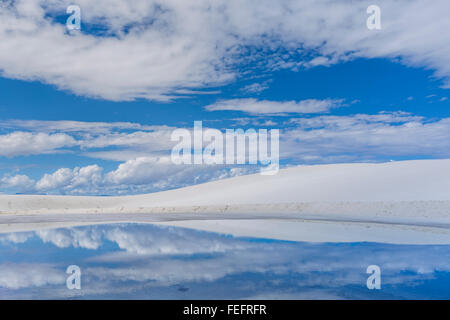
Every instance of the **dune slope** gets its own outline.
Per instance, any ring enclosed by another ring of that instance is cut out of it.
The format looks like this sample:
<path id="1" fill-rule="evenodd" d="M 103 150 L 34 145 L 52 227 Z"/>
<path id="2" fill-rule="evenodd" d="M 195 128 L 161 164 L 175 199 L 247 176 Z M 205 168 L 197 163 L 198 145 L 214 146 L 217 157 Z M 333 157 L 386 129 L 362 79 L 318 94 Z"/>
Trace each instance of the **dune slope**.
<path id="1" fill-rule="evenodd" d="M 357 223 L 410 226 L 431 228 L 447 234 L 450 227 L 450 160 L 421 160 L 370 164 L 365 163 L 301 166 L 284 169 L 274 176 L 253 175 L 243 176 L 157 193 L 133 196 L 115 197 L 45 196 L 39 195 L 0 195 L 0 222 L 12 224 L 31 222 L 30 216 L 41 216 L 40 222 L 86 222 L 82 214 L 89 214 L 89 221 L 130 221 L 161 222 L 186 221 L 183 225 L 201 229 L 219 231 L 222 225 L 227 230 L 235 230 L 226 223 L 212 225 L 204 222 L 208 220 L 218 221 L 239 219 L 243 223 L 249 223 L 253 220 L 272 220 L 297 222 L 316 221 L 340 223 Z M 285 239 L 293 239 L 292 234 L 277 237 Z M 257 232 L 261 237 L 262 227 Z M 7 217 L 16 216 L 13 220 Z"/>

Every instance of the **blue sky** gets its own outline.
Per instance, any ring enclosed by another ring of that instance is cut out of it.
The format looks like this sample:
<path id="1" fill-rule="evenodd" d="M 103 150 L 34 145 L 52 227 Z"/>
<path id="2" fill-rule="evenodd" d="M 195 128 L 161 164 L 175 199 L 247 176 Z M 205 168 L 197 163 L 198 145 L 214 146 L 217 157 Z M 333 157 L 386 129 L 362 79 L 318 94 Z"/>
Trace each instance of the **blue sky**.
<path id="1" fill-rule="evenodd" d="M 137 1 L 131 4 L 126 1 L 104 2 L 78 1 L 82 14 L 81 30 L 68 32 L 65 27 L 67 0 L 29 1 L 18 0 L 0 4 L 0 193 L 96 194 L 101 195 L 152 192 L 254 172 L 253 166 L 176 166 L 168 161 L 173 143 L 169 138 L 175 128 L 192 128 L 195 120 L 210 128 L 257 128 L 280 129 L 280 161 L 283 166 L 309 164 L 443 158 L 450 158 L 450 38 L 445 32 L 450 26 L 445 13 L 449 6 L 447 1 L 438 1 L 431 7 L 424 1 L 378 1 L 382 14 L 382 30 L 368 30 L 366 25 L 368 1 L 355 1 L 351 4 L 325 0 L 282 1 L 278 3 L 249 1 L 244 6 L 235 1 L 199 1 L 195 7 L 181 1 Z"/>

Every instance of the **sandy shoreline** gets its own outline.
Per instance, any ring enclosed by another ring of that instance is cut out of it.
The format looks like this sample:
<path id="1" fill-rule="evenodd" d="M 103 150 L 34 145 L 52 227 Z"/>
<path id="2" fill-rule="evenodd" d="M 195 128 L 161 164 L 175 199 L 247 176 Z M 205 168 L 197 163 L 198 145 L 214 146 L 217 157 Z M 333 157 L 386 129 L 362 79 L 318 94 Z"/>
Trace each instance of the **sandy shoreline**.
<path id="1" fill-rule="evenodd" d="M 447 209 L 450 203 L 446 202 L 429 203 L 431 202 L 417 203 L 400 202 L 402 203 L 362 203 L 344 204 L 340 203 L 284 205 L 278 207 L 278 211 L 273 211 L 277 206 L 265 207 L 266 212 L 259 207 L 248 206 L 241 212 L 234 212 L 238 208 L 230 207 L 225 212 L 222 207 L 210 208 L 197 207 L 194 211 L 181 211 L 187 208 L 166 208 L 149 212 L 127 213 L 45 213 L 23 214 L 0 214 L 0 233 L 30 231 L 41 229 L 71 227 L 88 225 L 118 223 L 150 223 L 160 225 L 181 227 L 239 236 L 295 241 L 326 242 L 361 242 L 365 241 L 401 244 L 450 244 L 450 218 Z M 425 208 L 436 208 L 425 213 L 421 210 Z M 400 214 L 409 208 L 409 216 Z M 336 209 L 330 214 L 326 214 L 330 208 Z"/>

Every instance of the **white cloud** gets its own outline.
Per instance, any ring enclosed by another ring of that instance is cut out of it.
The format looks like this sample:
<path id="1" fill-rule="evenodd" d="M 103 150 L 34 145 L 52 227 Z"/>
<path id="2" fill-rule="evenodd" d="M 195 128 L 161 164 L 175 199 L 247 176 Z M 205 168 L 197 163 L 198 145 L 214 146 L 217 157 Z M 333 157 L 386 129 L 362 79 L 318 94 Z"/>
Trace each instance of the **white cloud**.
<path id="1" fill-rule="evenodd" d="M 9 190 L 17 190 L 29 193 L 72 194 L 122 194 L 151 192 L 189 185 L 256 172 L 257 168 L 253 166 L 246 166 L 228 167 L 216 165 L 179 165 L 173 164 L 170 157 L 140 157 L 120 163 L 116 169 L 103 174 L 103 168 L 95 164 L 83 167 L 67 168 L 61 168 L 52 173 L 46 173 L 36 182 L 25 175 L 10 176 L 6 175 L 0 179 L 0 186 Z"/>
<path id="2" fill-rule="evenodd" d="M 295 278 L 291 276 L 284 281 L 295 281 L 299 287 L 324 287 L 330 290 L 341 288 L 346 285 L 365 285 L 365 268 L 375 261 L 384 268 L 384 284 L 401 284 L 407 282 L 411 283 L 428 275 L 432 277 L 434 270 L 449 270 L 448 264 L 442 254 L 426 248 L 420 248 L 421 252 L 412 256 L 410 250 L 401 246 L 384 250 L 373 250 L 365 247 L 343 246 L 327 255 L 319 254 L 325 249 L 331 248 L 326 245 L 304 244 L 293 246 L 280 243 L 265 244 L 261 246 L 258 242 L 243 242 L 238 239 L 221 237 L 211 234 L 199 235 L 189 230 L 178 229 L 170 230 L 155 230 L 144 234 L 143 228 L 130 228 L 132 232 L 116 228 L 112 231 L 107 231 L 106 238 L 119 244 L 120 248 L 127 250 L 91 258 L 93 263 L 122 263 L 115 268 L 99 267 L 89 267 L 85 273 L 103 282 L 112 282 L 128 280 L 139 282 L 156 281 L 158 285 L 167 286 L 178 283 L 201 282 L 205 281 L 209 282 L 247 272 L 263 274 L 289 275 L 296 274 Z M 204 256 L 199 255 L 194 259 L 177 259 L 172 256 L 206 252 L 219 254 Z M 398 274 L 402 270 L 407 270 L 417 274 L 402 276 Z M 154 233 L 158 235 L 161 231 L 161 236 L 150 236 Z M 211 241 L 208 246 L 205 240 Z M 147 255 L 153 255 L 150 260 Z M 204 243 L 205 247 L 198 245 Z M 424 254 L 428 259 L 423 259 Z M 170 237 L 166 236 L 170 231 Z"/>
<path id="3" fill-rule="evenodd" d="M 206 84 L 221 83 L 231 79 L 233 74 L 225 70 L 225 66 L 221 65 L 217 52 L 222 45 L 208 33 L 202 32 L 205 6 L 193 6 L 179 2 L 170 2 L 138 1 L 135 5 L 124 1 L 80 1 L 76 3 L 82 7 L 83 23 L 104 23 L 112 33 L 123 28 L 125 24 L 135 25 L 126 33 L 121 33 L 116 36 L 101 37 L 79 33 L 71 35 L 66 34 L 65 26 L 53 23 L 44 17 L 46 12 L 39 5 L 46 6 L 50 11 L 64 14 L 69 1 L 30 1 L 19 0 L 12 4 L 5 4 L 0 7 L 0 66 L 4 76 L 28 80 L 40 80 L 74 92 L 79 94 L 113 100 L 129 100 L 137 98 L 169 100 L 177 89 L 202 87 Z"/>
<path id="4" fill-rule="evenodd" d="M 450 119 L 446 118 L 439 120 L 430 120 L 402 113 L 380 113 L 382 114 L 370 115 L 363 114 L 348 116 L 322 116 L 310 118 L 290 119 L 294 126 L 283 132 L 284 141 L 280 143 L 281 158 L 291 157 L 309 162 L 321 162 L 365 160 L 374 160 L 380 157 L 397 157 L 401 156 L 428 157 L 436 157 L 441 158 L 450 157 L 450 128 Z"/>
<path id="5" fill-rule="evenodd" d="M 64 284 L 66 280 L 65 274 L 60 270 L 58 270 L 48 265 L 35 263 L 36 264 L 19 264 L 8 263 L 0 265 L 0 287 L 11 289 L 18 289 L 22 288 L 46 286 L 47 285 Z"/>
<path id="6" fill-rule="evenodd" d="M 99 248 L 102 244 L 102 233 L 95 227 L 90 228 L 73 228 L 49 229 L 39 230 L 34 233 L 45 243 L 51 243 L 56 246 L 60 248 L 74 247 L 75 248 L 84 248 L 94 250 Z"/>
<path id="7" fill-rule="evenodd" d="M 252 98 L 248 98 L 246 99 L 235 99 L 219 101 L 211 105 L 206 106 L 205 109 L 209 111 L 218 111 L 223 110 L 240 111 L 255 115 L 277 115 L 289 113 L 305 114 L 312 113 L 321 113 L 328 112 L 330 109 L 342 106 L 343 99 L 327 99 L 323 100 L 309 99 L 296 102 L 297 101 L 289 101 L 281 102 L 277 101 L 259 100 Z"/>
<path id="8" fill-rule="evenodd" d="M 38 182 L 36 186 L 37 190 L 50 190 L 68 185 L 70 182 L 73 176 L 73 170 L 71 170 L 67 168 L 62 168 L 51 174 L 45 174 Z"/>
<path id="9" fill-rule="evenodd" d="M 382 268 L 384 286 L 412 287 L 436 277 L 436 272 L 448 272 L 450 268 L 448 261 L 448 249 L 444 246 L 418 246 L 360 245 L 344 244 L 337 246 L 333 244 L 323 244 L 252 241 L 223 235 L 180 228 L 132 224 L 91 226 L 26 233 L 29 242 L 36 246 L 35 234 L 45 243 L 51 243 L 58 247 L 49 251 L 59 253 L 63 258 L 72 257 L 72 248 L 101 249 L 94 251 L 81 251 L 77 258 L 82 264 L 82 296 L 86 298 L 130 297 L 137 298 L 165 294 L 163 289 L 170 286 L 195 288 L 208 286 L 211 292 L 220 287 L 222 294 L 246 298 L 257 293 L 260 298 L 271 298 L 274 292 L 284 292 L 280 298 L 301 297 L 307 298 L 348 297 L 350 287 L 365 287 L 367 276 L 365 272 L 367 266 L 375 263 Z M 3 295 L 8 297 L 37 298 L 76 298 L 64 287 L 67 276 L 64 272 L 67 265 L 54 266 L 40 263 L 6 263 L 0 265 L 0 287 L 5 288 Z M 242 275 L 252 273 L 251 279 L 243 279 Z M 17 241 L 11 236 L 11 242 Z M 64 251 L 59 248 L 70 248 Z"/>
<path id="10" fill-rule="evenodd" d="M 187 232 L 178 228 L 166 227 L 158 227 L 148 233 L 148 229 L 139 226 L 135 226 L 132 230 L 128 230 L 121 227 L 117 227 L 106 230 L 104 235 L 105 239 L 116 243 L 122 249 L 131 254 L 142 255 L 174 255 L 179 254 L 184 255 L 204 253 L 220 253 L 232 250 L 242 250 L 250 248 L 245 242 L 237 241 L 223 241 L 223 239 L 211 236 L 211 234 L 200 237 L 195 232 Z M 113 261 L 118 257 L 116 256 L 109 257 Z M 102 257 L 104 263 L 108 257 Z"/>
<path id="11" fill-rule="evenodd" d="M 151 149 L 154 150 L 167 150 L 172 143 L 170 141 L 170 135 L 173 130 L 164 129 L 162 130 L 156 130 L 152 132 L 146 132 L 138 131 L 130 133 L 111 133 L 90 137 L 83 137 L 80 143 L 81 148 L 102 148 L 110 146 L 124 146 L 128 147 L 139 146 L 146 147 L 147 150 Z"/>
<path id="12" fill-rule="evenodd" d="M 113 100 L 129 100 L 137 98 L 167 100 L 176 97 L 178 93 L 225 83 L 239 75 L 238 65 L 245 59 L 255 61 L 269 69 L 311 67 L 336 63 L 359 57 L 370 58 L 387 57 L 411 66 L 433 69 L 436 76 L 444 79 L 443 86 L 450 87 L 450 34 L 441 30 L 450 30 L 450 22 L 447 15 L 450 4 L 447 0 L 435 0 L 432 5 L 426 0 L 377 1 L 382 11 L 382 30 L 367 30 L 367 1 L 350 1 L 314 0 L 292 1 L 251 0 L 243 2 L 239 0 L 199 0 L 194 4 L 181 0 L 137 0 L 132 2 L 124 0 L 102 1 L 78 0 L 77 4 L 82 8 L 82 31 L 71 35 L 66 34 L 65 26 L 52 22 L 45 13 L 64 14 L 70 0 L 18 0 L 13 2 L 3 2 L 0 7 L 0 69 L 5 77 L 42 81 L 79 94 Z M 101 25 L 105 30 L 105 35 L 86 34 L 84 30 L 90 24 Z M 305 52 L 315 52 L 317 56 L 309 57 Z"/>
<path id="13" fill-rule="evenodd" d="M 76 258 L 82 265 L 82 297 L 98 298 L 115 296 L 134 297 L 150 296 L 154 289 L 175 285 L 196 288 L 195 281 L 212 288 L 220 287 L 224 293 L 242 297 L 256 292 L 264 297 L 284 289 L 299 294 L 311 288 L 317 288 L 319 298 L 324 289 L 325 298 L 331 291 L 342 297 L 348 296 L 348 286 L 365 288 L 367 277 L 365 273 L 367 266 L 375 263 L 382 268 L 384 285 L 413 286 L 436 277 L 436 272 L 448 272 L 450 268 L 448 261 L 448 248 L 444 246 L 427 246 L 375 245 L 325 244 L 250 241 L 215 233 L 195 231 L 190 229 L 138 224 L 88 226 L 22 233 L 18 236 L 6 234 L 0 237 L 5 243 L 23 243 L 37 245 L 36 236 L 45 244 L 51 243 L 58 248 L 43 245 L 45 256 L 53 257 L 55 252 L 66 258 L 73 258 L 73 248 L 85 248 L 93 251 L 80 251 Z M 62 298 L 72 296 L 65 286 L 67 264 L 52 265 L 41 263 L 0 263 L 0 284 L 4 296 L 13 297 L 21 296 L 47 298 Z M 250 272 L 255 276 L 249 281 L 243 281 L 242 275 Z M 258 285 L 253 279 L 267 279 Z M 15 255 L 13 251 L 5 256 L 6 260 Z M 161 294 L 161 290 L 156 290 L 156 294 Z M 31 290 L 14 291 L 27 288 Z M 241 223 L 235 220 L 237 226 Z"/>
<path id="14" fill-rule="evenodd" d="M 11 243 L 18 244 L 27 242 L 33 236 L 31 233 L 27 232 L 11 232 L 13 233 L 8 233 L 0 235 L 0 242 L 5 243 Z"/>
<path id="15" fill-rule="evenodd" d="M 65 192 L 77 193 L 79 191 L 83 193 L 92 192 L 96 192 L 103 181 L 102 172 L 103 169 L 97 165 L 92 165 L 84 167 L 77 167 L 73 169 L 65 168 L 59 169 L 52 174 L 46 174 L 36 183 L 35 188 L 38 191 L 51 191 L 56 189 Z"/>
<path id="16" fill-rule="evenodd" d="M 125 130 L 143 130 L 143 131 L 167 128 L 167 126 L 148 126 L 137 123 L 125 122 L 92 122 L 72 121 L 62 120 L 54 121 L 32 120 L 0 120 L 0 126 L 4 129 L 17 129 L 35 132 L 51 133 L 60 132 L 72 133 L 83 132 L 94 134 L 110 133 L 111 131 L 120 129 Z"/>
<path id="17" fill-rule="evenodd" d="M 8 134 L 0 135 L 0 156 L 12 156 L 68 152 L 80 150 L 87 156 L 120 161 L 133 159 L 140 155 L 145 155 L 163 153 L 167 154 L 174 144 L 170 139 L 171 132 L 176 128 L 165 126 L 149 126 L 127 122 L 115 122 L 109 123 L 101 122 L 55 121 L 19 120 L 0 121 L 0 126 L 5 130 L 12 130 Z M 111 150 L 107 151 L 89 151 L 93 149 L 106 148 L 108 147 L 120 147 L 120 151 Z"/>
<path id="18" fill-rule="evenodd" d="M 255 171 L 255 167 L 243 168 L 234 168 L 230 169 L 223 166 L 215 165 L 179 165 L 173 164 L 170 157 L 141 157 L 127 161 L 119 165 L 117 169 L 105 175 L 105 181 L 110 184 L 120 186 L 128 186 L 132 185 L 137 186 L 142 185 L 153 190 L 158 190 L 170 188 L 177 186 L 179 187 L 237 175 L 241 175 L 250 172 Z"/>
<path id="19" fill-rule="evenodd" d="M 249 93 L 258 94 L 268 89 L 269 87 L 269 85 L 268 85 L 271 81 L 272 80 L 267 80 L 261 83 L 255 83 L 247 85 L 240 90 L 247 93 Z"/>
<path id="20" fill-rule="evenodd" d="M 233 176 L 256 172 L 256 166 L 178 165 L 171 163 L 170 150 L 174 143 L 170 141 L 171 128 L 165 127 L 143 129 L 138 125 L 125 125 L 134 128 L 135 132 L 123 132 L 117 128 L 112 131 L 113 124 L 98 124 L 101 132 L 91 135 L 87 134 L 89 130 L 79 131 L 66 123 L 59 125 L 54 122 L 53 127 L 65 128 L 76 137 L 76 144 L 83 147 L 79 150 L 80 154 L 96 158 L 122 161 L 115 169 L 105 172 L 101 166 L 94 164 L 85 167 L 61 168 L 51 173 L 45 174 L 36 182 L 25 174 L 6 174 L 0 180 L 1 187 L 12 192 L 38 192 L 70 194 L 123 194 L 151 192 L 190 185 Z M 281 129 L 280 140 L 280 159 L 291 164 L 301 164 L 364 161 L 375 161 L 406 158 L 450 158 L 450 118 L 430 119 L 402 112 L 387 113 L 383 112 L 378 114 L 361 114 L 342 116 L 323 115 L 289 119 L 279 125 Z M 273 126 L 273 122 L 263 122 L 264 118 L 245 118 L 236 120 L 242 125 L 250 123 L 254 125 Z M 66 134 L 58 132 L 44 135 Z M 116 146 L 115 150 L 109 150 L 109 146 Z M 39 134 L 34 132 L 30 136 Z"/>
<path id="21" fill-rule="evenodd" d="M 135 159 L 126 161 L 125 163 L 120 164 L 116 170 L 107 174 L 106 179 L 111 182 L 118 184 L 142 184 L 147 183 L 152 180 L 155 181 L 163 179 L 180 171 L 183 170 L 184 166 L 175 166 L 171 161 L 170 157 L 155 158 L 149 157 L 140 157 Z"/>
<path id="22" fill-rule="evenodd" d="M 8 157 L 20 155 L 28 155 L 37 154 L 54 153 L 58 151 L 58 149 L 75 145 L 75 140 L 69 135 L 61 133 L 50 134 L 44 133 L 36 133 L 16 131 L 5 135 L 0 135 L 0 156 L 8 156 Z"/>
<path id="23" fill-rule="evenodd" d="M 15 175 L 13 176 L 5 176 L 0 179 L 0 185 L 4 188 L 16 188 L 21 191 L 25 191 L 30 190 L 32 189 L 35 183 L 36 182 L 28 177 L 29 176 L 23 175 Z"/>

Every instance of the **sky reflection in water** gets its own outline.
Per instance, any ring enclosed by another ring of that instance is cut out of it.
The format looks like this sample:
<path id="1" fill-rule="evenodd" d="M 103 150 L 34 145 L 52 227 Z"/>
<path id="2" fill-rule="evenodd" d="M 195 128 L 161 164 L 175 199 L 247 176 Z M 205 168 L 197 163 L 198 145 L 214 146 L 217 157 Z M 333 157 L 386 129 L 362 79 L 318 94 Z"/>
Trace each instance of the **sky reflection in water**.
<path id="1" fill-rule="evenodd" d="M 0 235 L 0 299 L 22 298 L 43 299 L 61 298 L 66 299 L 108 298 L 119 299 L 231 299 L 257 298 L 279 299 L 450 299 L 450 246 L 414 245 L 393 245 L 373 243 L 330 243 L 322 244 L 241 238 L 180 228 L 140 224 L 112 224 L 5 234 Z M 70 265 L 79 265 L 82 273 L 82 290 L 68 290 L 66 286 L 66 268 Z M 366 286 L 366 267 L 374 264 L 381 267 L 381 290 L 368 290 Z"/>

